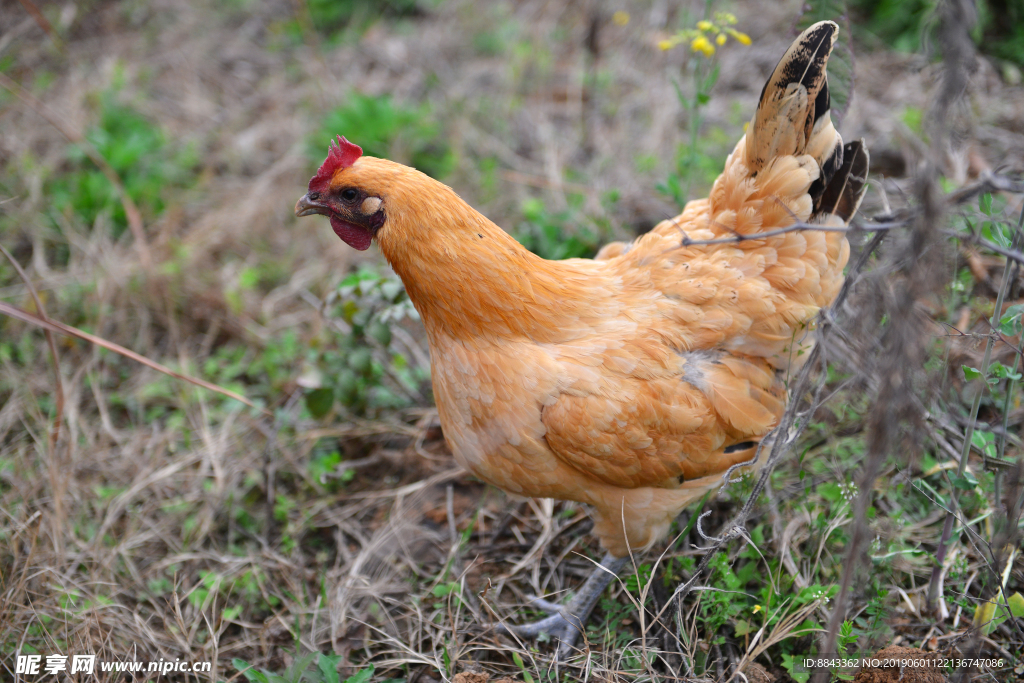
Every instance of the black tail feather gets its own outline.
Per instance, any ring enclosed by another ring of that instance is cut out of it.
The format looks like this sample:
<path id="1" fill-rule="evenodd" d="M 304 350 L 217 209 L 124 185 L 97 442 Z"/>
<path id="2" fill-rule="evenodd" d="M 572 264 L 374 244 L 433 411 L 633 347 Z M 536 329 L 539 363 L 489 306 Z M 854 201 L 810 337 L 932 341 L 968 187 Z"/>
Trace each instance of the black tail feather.
<path id="1" fill-rule="evenodd" d="M 869 153 L 861 140 L 856 140 L 846 144 L 843 149 L 841 165 L 838 170 L 827 184 L 815 204 L 815 215 L 824 214 L 833 214 L 842 219 L 844 223 L 848 222 L 856 212 L 866 189 L 869 166 Z"/>

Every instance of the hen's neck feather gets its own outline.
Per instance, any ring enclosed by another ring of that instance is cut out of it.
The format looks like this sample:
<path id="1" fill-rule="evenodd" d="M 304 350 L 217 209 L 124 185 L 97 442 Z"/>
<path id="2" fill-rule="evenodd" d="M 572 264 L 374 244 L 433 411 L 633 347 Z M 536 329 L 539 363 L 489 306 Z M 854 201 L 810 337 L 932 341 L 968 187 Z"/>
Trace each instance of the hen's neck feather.
<path id="1" fill-rule="evenodd" d="M 428 331 L 456 338 L 491 336 L 498 338 L 521 337 L 540 342 L 557 341 L 575 336 L 597 315 L 610 292 L 601 264 L 589 260 L 547 261 L 526 250 L 518 242 L 462 200 L 452 189 L 414 170 L 399 182 L 391 185 L 386 196 L 387 225 L 377 236 L 381 251 L 402 280 Z"/>

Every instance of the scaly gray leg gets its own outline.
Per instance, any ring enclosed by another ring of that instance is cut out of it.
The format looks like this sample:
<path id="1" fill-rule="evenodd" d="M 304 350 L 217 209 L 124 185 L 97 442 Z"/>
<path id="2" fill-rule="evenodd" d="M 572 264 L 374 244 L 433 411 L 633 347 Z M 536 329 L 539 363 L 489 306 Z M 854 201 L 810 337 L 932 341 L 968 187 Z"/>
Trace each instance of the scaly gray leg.
<path id="1" fill-rule="evenodd" d="M 602 593 L 627 563 L 628 557 L 619 558 L 607 553 L 574 597 L 564 606 L 547 601 L 535 596 L 531 596 L 531 604 L 552 615 L 534 623 L 521 626 L 507 626 L 499 623 L 495 628 L 501 633 L 517 635 L 526 638 L 536 638 L 540 633 L 545 633 L 559 641 L 557 657 L 561 660 L 568 656 L 575 647 L 575 643 Z"/>

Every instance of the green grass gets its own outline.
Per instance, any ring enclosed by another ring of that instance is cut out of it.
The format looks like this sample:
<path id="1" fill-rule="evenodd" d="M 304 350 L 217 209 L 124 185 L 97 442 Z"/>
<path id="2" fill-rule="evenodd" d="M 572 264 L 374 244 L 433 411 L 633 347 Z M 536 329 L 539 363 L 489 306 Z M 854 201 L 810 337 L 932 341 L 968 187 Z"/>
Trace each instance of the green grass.
<path id="1" fill-rule="evenodd" d="M 97 122 L 85 132 L 85 137 L 121 178 L 126 192 L 138 206 L 146 222 L 152 221 L 164 211 L 172 197 L 195 182 L 199 156 L 195 146 L 174 144 L 162 129 L 130 105 L 119 102 L 117 90 L 109 90 L 96 96 Z M 107 177 L 98 169 L 79 146 L 70 145 L 67 152 L 66 166 L 49 180 L 45 190 L 50 200 L 51 212 L 72 212 L 78 220 L 92 227 L 102 215 L 109 223 L 113 236 L 117 239 L 129 224 L 117 190 Z"/>

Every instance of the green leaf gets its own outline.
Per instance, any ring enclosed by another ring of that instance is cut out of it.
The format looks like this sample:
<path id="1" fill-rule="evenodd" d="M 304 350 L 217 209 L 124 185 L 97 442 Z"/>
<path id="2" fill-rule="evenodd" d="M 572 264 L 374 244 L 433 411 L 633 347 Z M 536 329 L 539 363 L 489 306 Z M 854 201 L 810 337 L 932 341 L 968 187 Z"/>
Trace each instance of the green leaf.
<path id="1" fill-rule="evenodd" d="M 973 626 L 982 630 L 983 633 L 987 635 L 996 626 L 993 622 L 997 605 L 996 600 L 990 600 L 976 607 L 973 619 Z"/>
<path id="2" fill-rule="evenodd" d="M 434 597 L 440 598 L 451 594 L 459 592 L 459 584 L 456 582 L 450 582 L 436 585 L 432 590 Z"/>
<path id="3" fill-rule="evenodd" d="M 1003 248 L 1010 248 L 1012 243 L 1012 233 L 1008 225 L 1000 222 L 984 221 L 981 230 L 983 236 Z"/>
<path id="4" fill-rule="evenodd" d="M 196 588 L 189 596 L 189 602 L 195 607 L 202 608 L 205 604 L 210 592 L 209 590 L 201 588 Z"/>
<path id="5" fill-rule="evenodd" d="M 365 683 L 371 680 L 375 670 L 375 666 L 371 664 L 368 668 L 362 669 L 346 679 L 345 683 Z"/>
<path id="6" fill-rule="evenodd" d="M 311 414 L 314 418 L 322 418 L 331 410 L 334 400 L 333 388 L 323 387 L 308 392 L 305 396 L 306 405 Z"/>
<path id="7" fill-rule="evenodd" d="M 1021 333 L 1022 329 L 1022 316 L 1024 316 L 1024 305 L 1018 304 L 1007 308 L 999 323 L 1001 333 L 1008 335 L 1015 336 Z"/>
<path id="8" fill-rule="evenodd" d="M 381 291 L 385 298 L 394 303 L 401 295 L 404 291 L 404 287 L 400 280 L 386 280 L 381 285 Z"/>
<path id="9" fill-rule="evenodd" d="M 447 643 L 442 649 L 442 655 L 443 665 L 446 671 L 450 676 L 452 673 L 452 668 L 450 655 L 448 651 Z"/>
<path id="10" fill-rule="evenodd" d="M 1018 319 L 1020 319 L 1023 314 L 1024 316 L 1024 304 L 1017 304 L 1008 307 L 1005 313 Z"/>
<path id="11" fill-rule="evenodd" d="M 982 213 L 988 216 L 992 216 L 992 207 L 993 199 L 991 193 L 984 193 L 979 198 L 979 207 Z"/>
<path id="12" fill-rule="evenodd" d="M 964 365 L 962 367 L 966 380 L 971 381 L 982 377 L 982 373 L 978 369 Z"/>
<path id="13" fill-rule="evenodd" d="M 988 457 L 996 457 L 995 436 L 990 432 L 975 431 L 972 435 L 972 445 Z"/>
<path id="14" fill-rule="evenodd" d="M 1008 598 L 1008 603 L 1012 616 L 1019 618 L 1024 618 L 1024 596 L 1022 596 L 1020 592 L 1016 592 Z"/>
<path id="15" fill-rule="evenodd" d="M 244 660 L 239 658 L 232 659 L 233 666 L 240 671 L 245 678 L 252 683 L 269 683 L 269 679 L 265 673 L 261 672 Z"/>
<path id="16" fill-rule="evenodd" d="M 252 290 L 259 284 L 260 276 L 258 269 L 252 267 L 248 267 L 243 269 L 239 275 L 239 287 L 244 290 Z"/>
<path id="17" fill-rule="evenodd" d="M 842 498 L 842 491 L 837 483 L 831 482 L 817 486 L 817 493 L 827 500 L 832 503 L 838 503 Z"/>
<path id="18" fill-rule="evenodd" d="M 356 371 L 364 374 L 369 372 L 372 368 L 373 356 L 371 349 L 365 347 L 361 347 L 352 351 L 348 357 L 348 363 L 351 368 Z"/>
<path id="19" fill-rule="evenodd" d="M 338 665 L 343 658 L 341 655 L 326 655 L 320 652 L 317 661 L 317 666 L 323 677 L 324 683 L 339 683 L 340 677 L 337 671 Z"/>
<path id="20" fill-rule="evenodd" d="M 973 490 L 977 485 L 978 482 L 967 476 L 963 476 L 959 477 L 954 477 L 951 484 L 956 488 L 963 490 Z"/>
<path id="21" fill-rule="evenodd" d="M 800 655 L 782 654 L 783 661 L 782 666 L 789 674 L 792 679 L 798 683 L 807 683 L 810 676 L 810 671 L 805 670 L 801 671 L 797 671 L 796 669 L 800 660 Z"/>
<path id="22" fill-rule="evenodd" d="M 339 285 L 339 289 L 344 288 L 353 287 L 359 283 L 361 279 L 359 273 L 353 273 L 344 278 Z"/>
<path id="23" fill-rule="evenodd" d="M 735 636 L 742 636 L 751 633 L 754 629 L 750 622 L 742 619 L 738 619 L 733 622 Z"/>
<path id="24" fill-rule="evenodd" d="M 1017 380 L 1021 379 L 1021 374 L 1012 372 L 1012 371 L 997 360 L 991 363 L 990 368 L 990 373 L 993 378 L 1001 379 L 1005 378 L 1008 379 Z M 995 383 L 990 378 L 990 383 Z"/>
<path id="25" fill-rule="evenodd" d="M 375 320 L 367 327 L 367 334 L 383 346 L 387 347 L 391 344 L 392 334 L 390 327 L 386 324 Z"/>

